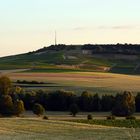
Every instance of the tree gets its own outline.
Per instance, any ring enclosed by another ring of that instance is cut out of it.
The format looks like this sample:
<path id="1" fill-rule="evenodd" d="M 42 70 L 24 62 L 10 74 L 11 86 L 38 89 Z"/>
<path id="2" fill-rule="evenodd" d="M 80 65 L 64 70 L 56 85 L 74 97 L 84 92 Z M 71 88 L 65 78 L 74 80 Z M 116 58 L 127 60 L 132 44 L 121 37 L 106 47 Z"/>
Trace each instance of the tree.
<path id="1" fill-rule="evenodd" d="M 113 104 L 114 100 L 114 97 L 111 95 L 103 95 L 101 101 L 102 111 L 111 111 L 112 109 Z"/>
<path id="2" fill-rule="evenodd" d="M 24 104 L 22 100 L 17 100 L 14 104 L 14 111 L 15 115 L 19 116 L 21 114 L 25 111 Z"/>
<path id="3" fill-rule="evenodd" d="M 136 105 L 136 111 L 139 112 L 140 112 L 140 93 L 138 93 L 135 99 Z"/>
<path id="4" fill-rule="evenodd" d="M 77 104 L 72 104 L 70 107 L 70 111 L 73 116 L 74 118 L 79 111 L 79 109 L 77 105 Z"/>
<path id="5" fill-rule="evenodd" d="M 0 98 L 0 114 L 4 115 L 5 116 L 13 115 L 13 111 L 14 107 L 11 96 L 7 95 L 2 95 Z"/>
<path id="6" fill-rule="evenodd" d="M 7 76 L 1 76 L 0 79 L 0 94 L 3 95 L 8 95 L 10 92 L 12 86 L 11 81 Z"/>
<path id="7" fill-rule="evenodd" d="M 75 102 L 75 94 L 74 96 L 73 92 L 70 92 L 62 90 L 57 90 L 59 91 L 50 92 L 52 93 L 48 94 L 46 104 L 47 104 L 47 108 L 50 110 L 57 111 L 65 111 L 69 109 L 70 105 L 74 102 Z"/>
<path id="8" fill-rule="evenodd" d="M 64 91 L 60 90 L 56 91 L 55 91 L 50 94 L 49 93 L 48 99 L 48 103 L 47 101 L 48 107 L 48 108 L 54 111 L 62 111 L 66 110 L 67 106 L 66 105 L 66 95 Z"/>
<path id="9" fill-rule="evenodd" d="M 135 97 L 133 96 L 131 92 L 126 91 L 122 94 L 117 94 L 115 98 L 114 106 L 112 110 L 112 114 L 118 116 L 128 116 L 132 115 L 135 111 Z"/>
<path id="10" fill-rule="evenodd" d="M 33 108 L 33 113 L 39 116 L 44 114 L 45 110 L 43 106 L 40 104 L 36 103 Z"/>
<path id="11" fill-rule="evenodd" d="M 80 106 L 83 111 L 92 111 L 92 101 L 93 97 L 89 92 L 85 91 L 84 91 L 80 97 Z"/>
<path id="12" fill-rule="evenodd" d="M 93 96 L 92 103 L 92 111 L 100 111 L 101 109 L 101 100 L 98 94 L 96 94 Z"/>
<path id="13" fill-rule="evenodd" d="M 27 92 L 25 95 L 23 93 L 23 97 L 21 99 L 23 100 L 26 110 L 32 110 L 33 107 L 36 101 L 36 92 L 32 91 Z"/>

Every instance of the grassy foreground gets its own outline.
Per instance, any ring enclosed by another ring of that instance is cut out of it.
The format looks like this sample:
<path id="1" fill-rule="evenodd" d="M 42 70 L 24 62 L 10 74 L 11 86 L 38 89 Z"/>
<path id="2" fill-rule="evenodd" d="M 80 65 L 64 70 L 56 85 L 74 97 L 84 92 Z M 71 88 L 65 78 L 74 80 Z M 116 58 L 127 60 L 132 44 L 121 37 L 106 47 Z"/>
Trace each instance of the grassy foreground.
<path id="1" fill-rule="evenodd" d="M 32 119 L 6 118 L 4 119 L 0 119 L 0 140 L 27 140 L 69 140 L 73 139 L 78 140 L 102 140 L 100 139 L 108 140 L 112 140 L 134 139 L 138 139 L 140 135 L 140 129 L 124 128 L 117 128 L 101 126 L 85 124 L 72 122 L 56 121 L 37 119 Z"/>

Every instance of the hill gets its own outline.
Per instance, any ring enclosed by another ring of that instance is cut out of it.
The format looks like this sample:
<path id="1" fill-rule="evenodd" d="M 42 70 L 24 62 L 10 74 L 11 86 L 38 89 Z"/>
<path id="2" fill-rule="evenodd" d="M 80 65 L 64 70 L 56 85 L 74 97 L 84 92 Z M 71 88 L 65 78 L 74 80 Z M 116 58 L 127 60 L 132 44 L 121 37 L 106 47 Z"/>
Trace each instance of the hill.
<path id="1" fill-rule="evenodd" d="M 36 51 L 30 52 L 28 53 L 11 56 L 0 58 L 0 65 L 1 69 L 13 69 L 20 68 L 41 69 L 54 69 L 58 70 L 62 69 L 66 70 L 95 71 L 111 72 L 115 73 L 134 74 L 139 74 L 140 72 L 140 45 L 124 44 L 120 44 L 112 45 L 114 44 L 96 45 L 92 45 L 88 44 L 86 45 L 58 45 L 54 46 L 54 45 L 47 47 L 42 48 Z"/>

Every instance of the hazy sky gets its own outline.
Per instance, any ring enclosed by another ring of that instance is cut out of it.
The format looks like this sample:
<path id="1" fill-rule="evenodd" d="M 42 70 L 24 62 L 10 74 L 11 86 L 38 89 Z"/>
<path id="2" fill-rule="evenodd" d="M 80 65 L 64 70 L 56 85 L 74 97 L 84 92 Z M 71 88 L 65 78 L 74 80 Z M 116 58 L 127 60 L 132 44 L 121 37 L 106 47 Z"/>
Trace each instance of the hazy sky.
<path id="1" fill-rule="evenodd" d="M 38 49 L 44 46 L 47 46 L 54 43 L 54 32 L 56 29 L 58 38 L 58 43 L 69 44 L 76 44 L 99 43 L 140 43 L 140 0 L 0 0 L 0 56 L 3 56 L 11 54 L 15 54 L 19 53 L 26 52 Z"/>

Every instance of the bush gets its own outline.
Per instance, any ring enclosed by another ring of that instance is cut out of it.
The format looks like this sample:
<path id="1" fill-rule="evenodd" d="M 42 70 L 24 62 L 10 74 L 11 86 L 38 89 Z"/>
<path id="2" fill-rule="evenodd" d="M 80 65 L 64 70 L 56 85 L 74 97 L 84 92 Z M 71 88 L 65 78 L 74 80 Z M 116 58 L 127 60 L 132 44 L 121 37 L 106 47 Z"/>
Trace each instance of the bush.
<path id="1" fill-rule="evenodd" d="M 39 116 L 44 114 L 45 110 L 43 106 L 40 104 L 36 103 L 33 108 L 33 113 Z"/>
<path id="2" fill-rule="evenodd" d="M 46 120 L 50 119 L 46 116 L 43 116 L 44 121 L 45 120 Z"/>
<path id="3" fill-rule="evenodd" d="M 128 116 L 127 115 L 126 120 L 136 120 L 136 117 L 134 116 Z"/>
<path id="4" fill-rule="evenodd" d="M 19 116 L 21 114 L 25 111 L 24 104 L 22 100 L 17 100 L 14 104 L 14 111 L 15 115 Z"/>
<path id="5" fill-rule="evenodd" d="M 0 93 L 1 95 L 5 95 L 9 94 L 12 86 L 11 81 L 7 76 L 1 76 L 0 79 Z"/>
<path id="6" fill-rule="evenodd" d="M 90 113 L 87 117 L 88 120 L 92 120 L 93 118 L 91 114 Z"/>
<path id="7" fill-rule="evenodd" d="M 79 109 L 77 105 L 77 104 L 72 104 L 70 107 L 70 111 L 73 116 L 74 118 L 79 111 Z"/>
<path id="8" fill-rule="evenodd" d="M 7 95 L 4 95 L 0 97 L 0 114 L 4 116 L 10 116 L 14 114 L 14 107 L 11 96 Z"/>
<path id="9" fill-rule="evenodd" d="M 107 116 L 107 120 L 115 120 L 116 119 L 115 116 L 111 115 L 112 116 Z"/>
<path id="10" fill-rule="evenodd" d="M 21 84 L 46 84 L 44 82 L 34 81 L 30 81 L 22 80 L 24 81 L 17 80 L 16 83 Z"/>
<path id="11" fill-rule="evenodd" d="M 131 92 L 126 91 L 122 94 L 120 94 L 116 95 L 113 109 L 112 110 L 112 115 L 119 116 L 123 116 L 121 117 L 125 116 L 129 116 L 132 115 L 135 111 L 135 98 Z"/>

